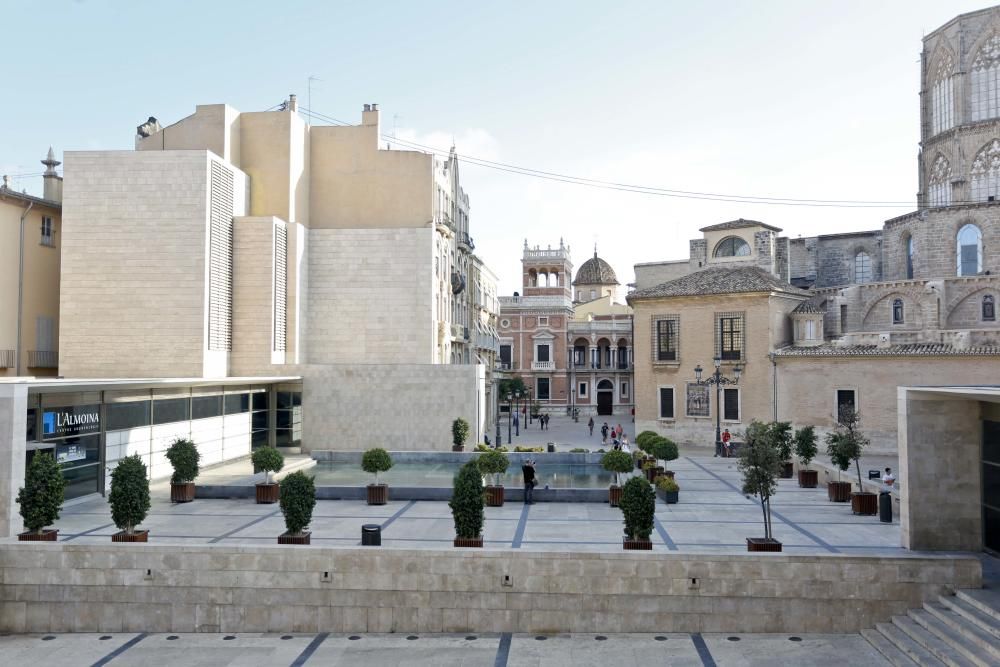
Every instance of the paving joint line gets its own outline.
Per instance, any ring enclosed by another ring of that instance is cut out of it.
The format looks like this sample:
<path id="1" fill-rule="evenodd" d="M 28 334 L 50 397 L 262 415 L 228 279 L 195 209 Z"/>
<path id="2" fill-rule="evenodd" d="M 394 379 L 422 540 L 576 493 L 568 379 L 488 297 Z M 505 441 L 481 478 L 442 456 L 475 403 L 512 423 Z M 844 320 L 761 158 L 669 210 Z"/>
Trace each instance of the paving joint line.
<path id="1" fill-rule="evenodd" d="M 654 513 L 654 527 L 669 550 L 674 551 L 678 550 L 677 546 L 671 538 L 666 529 Z"/>
<path id="2" fill-rule="evenodd" d="M 291 664 L 290 667 L 300 667 L 306 663 L 320 646 L 328 637 L 330 633 L 320 633 L 314 638 Z"/>
<path id="3" fill-rule="evenodd" d="M 265 515 L 263 515 L 246 524 L 236 528 L 212 539 L 207 543 L 211 544 L 218 543 L 218 542 L 252 526 L 262 522 L 267 519 L 274 517 L 280 513 L 280 509 Z"/>
<path id="4" fill-rule="evenodd" d="M 91 534 L 97 531 L 114 526 L 114 522 L 100 526 L 96 527 L 80 533 L 75 534 L 71 534 L 63 540 L 59 540 L 62 542 L 67 542 L 82 536 L 86 536 Z"/>
<path id="5" fill-rule="evenodd" d="M 511 543 L 511 548 L 515 549 L 519 549 L 523 541 L 527 521 L 530 509 L 530 504 L 525 503 L 522 508 L 521 514 L 518 523 L 513 539 Z"/>
<path id="6" fill-rule="evenodd" d="M 410 501 L 381 524 L 380 530 L 384 531 L 403 514 L 413 507 L 417 502 L 417 500 L 410 500 Z"/>
<path id="7" fill-rule="evenodd" d="M 110 662 L 122 654 L 147 637 L 147 633 L 140 633 L 111 652 L 99 660 L 93 663 L 92 667 L 102 667 Z"/>
<path id="8" fill-rule="evenodd" d="M 494 667 L 506 667 L 508 663 L 511 645 L 512 634 L 508 632 L 506 633 L 502 633 L 500 639 L 494 663 Z"/>
<path id="9" fill-rule="evenodd" d="M 690 635 L 691 639 L 702 662 L 703 667 L 718 667 L 701 633 L 694 633 Z"/>

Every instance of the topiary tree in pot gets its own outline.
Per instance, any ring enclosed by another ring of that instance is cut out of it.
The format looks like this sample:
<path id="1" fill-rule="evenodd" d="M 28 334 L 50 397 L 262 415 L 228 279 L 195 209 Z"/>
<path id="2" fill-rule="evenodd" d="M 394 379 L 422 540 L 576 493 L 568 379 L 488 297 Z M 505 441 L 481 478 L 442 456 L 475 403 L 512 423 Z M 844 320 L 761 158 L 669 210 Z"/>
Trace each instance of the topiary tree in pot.
<path id="1" fill-rule="evenodd" d="M 284 467 L 284 455 L 275 447 L 265 446 L 254 450 L 251 455 L 254 474 L 264 472 L 264 482 L 255 484 L 255 495 L 257 504 L 273 504 L 279 500 L 280 484 L 271 480 L 271 473 L 278 473 Z"/>
<path id="2" fill-rule="evenodd" d="M 792 461 L 793 447 L 793 430 L 790 422 L 778 422 L 776 421 L 769 424 L 770 435 L 778 454 L 781 465 L 780 476 L 783 478 L 791 478 L 794 473 L 794 466 Z"/>
<path id="3" fill-rule="evenodd" d="M 613 484 L 609 488 L 609 503 L 611 507 L 618 507 L 622 492 L 620 484 L 620 475 L 631 472 L 633 469 L 632 457 L 627 453 L 619 450 L 612 450 L 605 453 L 601 459 L 601 464 L 604 469 L 616 474 Z"/>
<path id="4" fill-rule="evenodd" d="M 314 508 L 316 504 L 316 496 L 314 478 L 307 475 L 301 471 L 296 471 L 286 476 L 280 483 L 280 508 L 285 520 L 286 532 L 278 537 L 278 544 L 287 544 L 306 545 L 310 544 L 311 533 L 304 530 L 310 525 Z"/>
<path id="5" fill-rule="evenodd" d="M 463 418 L 456 418 L 452 424 L 453 451 L 459 452 L 464 450 L 464 445 L 470 433 L 470 426 L 467 420 Z"/>
<path id="6" fill-rule="evenodd" d="M 46 530 L 45 527 L 54 523 L 59 517 L 59 511 L 64 500 L 65 482 L 59 465 L 49 452 L 36 452 L 27 468 L 25 478 L 25 486 L 19 489 L 16 500 L 19 505 L 26 531 L 19 534 L 18 541 L 57 541 L 58 530 L 54 529 Z"/>
<path id="7" fill-rule="evenodd" d="M 509 458 L 502 452 L 491 450 L 479 456 L 477 460 L 480 471 L 484 475 L 493 475 L 494 485 L 486 485 L 486 506 L 497 507 L 504 505 L 504 489 L 499 477 L 506 472 L 509 466 Z"/>
<path id="8" fill-rule="evenodd" d="M 373 448 L 364 452 L 362 459 L 362 469 L 366 472 L 375 474 L 375 483 L 367 485 L 367 504 L 372 505 L 383 505 L 387 503 L 388 497 L 388 485 L 380 482 L 379 474 L 392 468 L 393 462 L 388 452 L 381 448 Z"/>
<path id="9" fill-rule="evenodd" d="M 637 434 L 634 443 L 641 451 L 646 451 L 646 442 L 652 438 L 659 437 L 657 433 L 653 431 L 647 430 Z"/>
<path id="10" fill-rule="evenodd" d="M 815 457 L 817 453 L 817 437 L 813 426 L 804 426 L 803 428 L 796 430 L 794 438 L 794 451 L 800 462 L 800 468 L 798 475 L 799 486 L 803 488 L 816 488 L 818 481 L 817 471 L 808 469 L 809 464 Z"/>
<path id="11" fill-rule="evenodd" d="M 620 505 L 623 514 L 625 527 L 625 536 L 623 540 L 623 548 L 627 550 L 651 550 L 652 546 L 649 537 L 654 529 L 655 493 L 649 482 L 639 477 L 632 477 L 624 484 Z"/>
<path id="12" fill-rule="evenodd" d="M 676 504 L 679 499 L 679 486 L 674 478 L 664 475 L 657 478 L 655 483 L 658 495 L 668 504 Z"/>
<path id="13" fill-rule="evenodd" d="M 840 471 L 846 471 L 852 461 L 855 463 L 859 490 L 849 494 L 854 514 L 871 515 L 877 514 L 877 494 L 864 491 L 860 467 L 860 458 L 869 441 L 860 430 L 860 414 L 847 406 L 841 406 L 840 415 L 840 423 L 835 431 L 827 434 L 826 440 L 831 460 Z M 842 486 L 837 490 L 840 494 L 837 499 L 843 498 L 844 490 Z M 837 482 L 842 485 L 846 484 L 849 491 L 850 483 Z"/>
<path id="14" fill-rule="evenodd" d="M 677 459 L 679 455 L 677 444 L 665 437 L 660 436 L 652 442 L 651 451 L 652 455 L 658 460 L 662 460 L 665 464 Z M 665 475 L 672 478 L 675 473 L 671 470 L 664 470 Z"/>
<path id="15" fill-rule="evenodd" d="M 485 521 L 484 502 L 484 493 L 482 483 L 482 474 L 476 461 L 472 460 L 464 464 L 455 477 L 453 483 L 453 494 L 449 504 L 452 512 L 456 536 L 454 540 L 454 547 L 483 547 L 482 533 Z"/>
<path id="16" fill-rule="evenodd" d="M 782 551 L 782 544 L 773 537 L 770 506 L 770 500 L 777 489 L 777 479 L 781 469 L 782 462 L 772 435 L 772 428 L 754 419 L 745 431 L 745 446 L 741 453 L 737 469 L 743 474 L 742 493 L 756 496 L 759 500 L 763 515 L 765 536 L 761 538 L 747 538 L 748 551 Z"/>
<path id="17" fill-rule="evenodd" d="M 195 486 L 194 482 L 199 472 L 200 455 L 195 444 L 192 440 L 184 438 L 176 438 L 166 452 L 165 456 L 171 464 L 174 470 L 171 480 L 171 501 L 177 503 L 191 502 L 195 496 Z"/>
<path id="18" fill-rule="evenodd" d="M 147 469 L 139 455 L 131 455 L 120 459 L 111 474 L 111 488 L 108 499 L 111 510 L 111 518 L 120 531 L 112 536 L 112 542 L 148 542 L 148 531 L 139 531 L 135 529 L 146 517 L 151 505 Z"/>

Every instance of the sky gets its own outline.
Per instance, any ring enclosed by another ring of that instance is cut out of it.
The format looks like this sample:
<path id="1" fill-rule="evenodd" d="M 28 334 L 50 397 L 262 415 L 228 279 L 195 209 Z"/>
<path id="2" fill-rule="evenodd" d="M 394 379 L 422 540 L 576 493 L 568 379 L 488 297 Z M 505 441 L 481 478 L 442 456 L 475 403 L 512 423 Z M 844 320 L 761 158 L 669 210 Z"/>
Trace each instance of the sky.
<path id="1" fill-rule="evenodd" d="M 229 1 L 1 0 L 5 34 L 6 92 L 0 110 L 0 173 L 15 174 L 15 188 L 41 193 L 40 162 L 51 144 L 59 159 L 64 150 L 132 149 L 136 126 L 152 115 L 166 125 L 193 113 L 196 104 L 227 103 L 243 111 L 267 110 L 295 92 L 304 107 L 357 124 L 363 103 L 379 103 L 383 133 L 445 150 L 454 142 L 461 155 L 595 180 L 691 192 L 839 201 L 890 202 L 877 207 L 788 206 L 649 195 L 535 178 L 461 163 L 462 185 L 471 198 L 470 231 L 479 254 L 499 277 L 501 295 L 520 289 L 520 259 L 525 239 L 531 246 L 570 245 L 576 268 L 597 250 L 615 269 L 622 285 L 633 280 L 635 263 L 688 258 L 688 241 L 704 226 L 742 217 L 777 225 L 792 237 L 880 228 L 883 221 L 915 207 L 921 37 L 957 15 L 989 5 L 957 0 L 733 0 L 724 2 L 654 1 L 359 2 Z"/>

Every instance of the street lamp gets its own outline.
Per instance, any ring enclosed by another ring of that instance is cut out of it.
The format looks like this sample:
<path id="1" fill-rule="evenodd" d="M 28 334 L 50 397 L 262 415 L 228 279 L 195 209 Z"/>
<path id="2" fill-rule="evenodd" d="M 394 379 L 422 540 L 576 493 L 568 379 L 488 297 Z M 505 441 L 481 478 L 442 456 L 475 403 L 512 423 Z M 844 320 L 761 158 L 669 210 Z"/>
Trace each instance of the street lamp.
<path id="1" fill-rule="evenodd" d="M 527 410 L 526 410 L 528 417 L 528 424 L 530 425 L 532 420 L 531 397 L 531 389 L 529 386 L 527 389 Z"/>
<path id="2" fill-rule="evenodd" d="M 703 370 L 699 363 L 695 368 L 696 384 L 700 386 L 705 386 L 716 385 L 716 402 L 717 406 L 716 415 L 716 427 L 715 456 L 719 456 L 722 450 L 721 431 L 721 414 L 722 410 L 721 397 L 721 387 L 724 385 L 734 385 L 738 384 L 743 369 L 737 364 L 733 369 L 734 379 L 728 378 L 722 375 L 721 368 L 722 357 L 716 356 L 713 359 L 715 369 L 713 374 L 702 381 Z"/>
<path id="3" fill-rule="evenodd" d="M 512 401 L 513 397 L 509 392 L 506 398 L 508 403 L 508 443 L 512 443 L 511 432 L 511 423 Z"/>
<path id="4" fill-rule="evenodd" d="M 519 437 L 519 433 L 520 419 L 516 417 L 514 422 L 515 430 L 515 435 Z M 515 404 L 515 410 L 517 410 L 517 406 L 519 406 L 520 402 L 521 394 L 519 390 L 515 392 L 516 403 Z"/>

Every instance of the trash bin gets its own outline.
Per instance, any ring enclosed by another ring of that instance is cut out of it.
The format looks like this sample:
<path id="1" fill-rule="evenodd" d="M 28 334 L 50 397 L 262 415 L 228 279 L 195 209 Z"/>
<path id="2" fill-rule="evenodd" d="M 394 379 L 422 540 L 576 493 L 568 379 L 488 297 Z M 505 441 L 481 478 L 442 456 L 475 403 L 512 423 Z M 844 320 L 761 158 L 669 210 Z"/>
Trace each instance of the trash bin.
<path id="1" fill-rule="evenodd" d="M 886 491 L 882 491 L 879 496 L 879 513 L 880 521 L 884 523 L 892 523 L 893 519 L 892 503 L 891 494 Z"/>
<path id="2" fill-rule="evenodd" d="M 555 443 L 547 443 L 547 452 L 550 453 L 555 453 L 556 451 L 556 447 Z"/>
<path id="3" fill-rule="evenodd" d="M 879 470 L 868 470 L 868 480 L 881 480 L 881 474 Z"/>
<path id="4" fill-rule="evenodd" d="M 366 524 L 362 526 L 362 546 L 381 546 L 381 526 L 378 524 Z"/>

